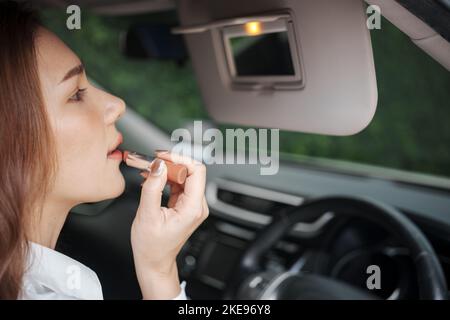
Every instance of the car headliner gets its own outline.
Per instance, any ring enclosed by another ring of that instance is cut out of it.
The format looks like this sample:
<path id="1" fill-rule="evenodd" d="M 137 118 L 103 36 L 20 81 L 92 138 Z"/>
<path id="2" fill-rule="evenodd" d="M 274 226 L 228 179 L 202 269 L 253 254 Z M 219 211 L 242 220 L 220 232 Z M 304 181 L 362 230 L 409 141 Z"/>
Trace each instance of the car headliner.
<path id="1" fill-rule="evenodd" d="M 108 15 L 126 15 L 139 14 L 153 12 L 158 12 L 177 9 L 175 0 L 36 0 L 32 2 L 48 7 L 67 7 L 68 5 L 75 4 L 88 8 L 99 14 Z M 411 13 L 432 28 L 445 39 L 450 42 L 450 0 L 424 0 L 420 1 L 412 0 L 394 0 Z M 383 8 L 382 14 L 389 7 Z M 363 0 L 370 3 L 370 0 Z"/>

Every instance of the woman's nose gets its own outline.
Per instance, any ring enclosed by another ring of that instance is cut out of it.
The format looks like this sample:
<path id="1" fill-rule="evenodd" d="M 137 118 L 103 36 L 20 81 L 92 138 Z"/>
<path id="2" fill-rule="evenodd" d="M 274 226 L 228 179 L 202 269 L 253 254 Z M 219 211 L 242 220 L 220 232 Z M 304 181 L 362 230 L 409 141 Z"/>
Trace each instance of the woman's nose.
<path id="1" fill-rule="evenodd" d="M 105 121 L 108 125 L 109 124 L 113 123 L 119 120 L 124 113 L 126 108 L 126 104 L 125 103 L 122 99 L 112 95 L 108 94 L 107 93 L 108 96 L 106 100 L 105 117 Z"/>

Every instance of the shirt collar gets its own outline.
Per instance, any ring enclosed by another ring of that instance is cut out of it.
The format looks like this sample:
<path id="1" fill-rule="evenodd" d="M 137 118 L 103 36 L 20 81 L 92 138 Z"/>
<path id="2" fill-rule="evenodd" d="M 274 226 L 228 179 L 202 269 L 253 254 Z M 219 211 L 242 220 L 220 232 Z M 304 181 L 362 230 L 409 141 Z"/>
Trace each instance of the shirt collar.
<path id="1" fill-rule="evenodd" d="M 103 299 L 101 287 L 99 280 L 95 272 L 86 266 L 75 260 L 61 253 L 33 242 L 29 242 L 29 251 L 25 273 L 23 279 L 24 284 L 23 289 L 25 296 L 31 294 L 32 298 L 43 299 L 50 295 L 55 295 L 75 299 Z"/>

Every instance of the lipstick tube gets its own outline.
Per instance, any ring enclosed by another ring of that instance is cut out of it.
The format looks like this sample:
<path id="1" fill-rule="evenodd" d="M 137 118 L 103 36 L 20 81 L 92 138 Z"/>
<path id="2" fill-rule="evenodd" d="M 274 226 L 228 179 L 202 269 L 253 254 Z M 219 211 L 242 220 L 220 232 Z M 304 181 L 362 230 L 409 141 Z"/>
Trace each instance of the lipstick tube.
<path id="1" fill-rule="evenodd" d="M 129 166 L 142 170 L 146 170 L 150 172 L 151 162 L 156 158 L 144 154 L 140 154 L 136 152 L 130 151 L 123 151 L 123 161 Z M 167 167 L 167 177 L 169 181 L 179 184 L 183 184 L 185 182 L 187 175 L 187 168 L 180 164 L 176 164 L 168 160 L 163 159 Z"/>

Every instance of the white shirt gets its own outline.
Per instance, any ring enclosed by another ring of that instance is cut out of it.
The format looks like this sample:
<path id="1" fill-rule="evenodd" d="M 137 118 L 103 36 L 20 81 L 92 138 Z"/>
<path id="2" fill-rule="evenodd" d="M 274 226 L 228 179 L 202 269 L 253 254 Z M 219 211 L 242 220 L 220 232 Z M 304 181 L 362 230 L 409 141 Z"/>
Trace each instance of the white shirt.
<path id="1" fill-rule="evenodd" d="M 30 242 L 30 250 L 27 259 L 25 272 L 23 278 L 23 284 L 20 299 L 27 299 L 54 300 L 71 300 L 76 299 L 103 300 L 102 288 L 98 277 L 94 271 L 77 261 L 61 253 L 49 248 Z M 183 281 L 179 295 L 173 300 L 186 300 L 185 285 L 187 284 Z"/>

